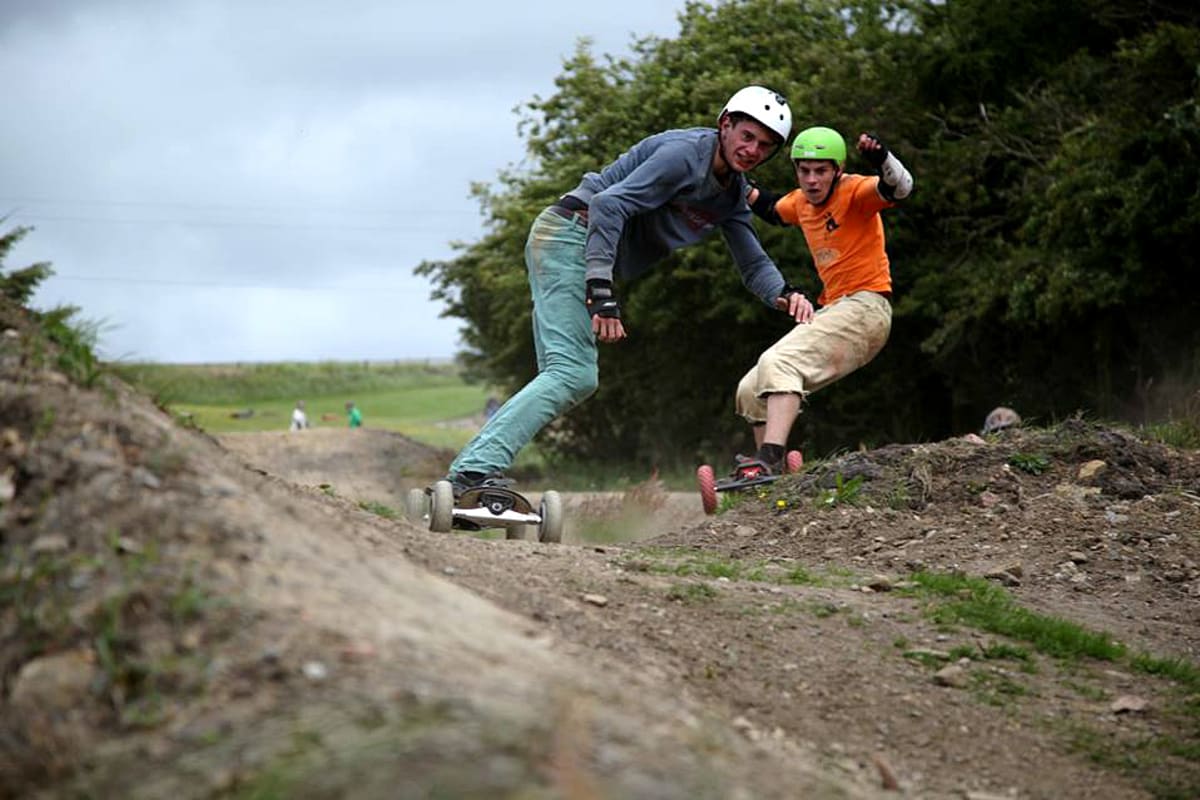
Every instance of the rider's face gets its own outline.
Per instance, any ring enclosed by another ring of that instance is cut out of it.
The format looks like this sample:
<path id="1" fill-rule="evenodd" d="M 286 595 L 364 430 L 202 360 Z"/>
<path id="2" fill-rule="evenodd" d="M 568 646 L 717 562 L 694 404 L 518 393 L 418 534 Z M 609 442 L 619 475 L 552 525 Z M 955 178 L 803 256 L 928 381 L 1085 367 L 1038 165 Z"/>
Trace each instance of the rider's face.
<path id="1" fill-rule="evenodd" d="M 809 202 L 815 205 L 819 205 L 827 199 L 834 180 L 838 176 L 839 170 L 835 162 L 827 160 L 799 160 L 794 163 L 798 185 L 804 193 Z"/>
<path id="2" fill-rule="evenodd" d="M 755 168 L 772 155 L 778 145 L 778 139 L 771 130 L 754 120 L 744 119 L 734 123 L 727 117 L 721 122 L 721 139 L 725 158 L 733 170 L 740 172 L 747 172 Z"/>

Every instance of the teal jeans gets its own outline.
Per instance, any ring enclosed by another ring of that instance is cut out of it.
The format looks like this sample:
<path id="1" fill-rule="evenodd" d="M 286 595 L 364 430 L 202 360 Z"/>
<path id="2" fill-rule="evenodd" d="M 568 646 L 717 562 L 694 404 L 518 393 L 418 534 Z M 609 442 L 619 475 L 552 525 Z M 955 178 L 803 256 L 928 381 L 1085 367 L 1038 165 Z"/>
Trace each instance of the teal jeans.
<path id="1" fill-rule="evenodd" d="M 594 393 L 598 385 L 598 353 L 590 316 L 586 310 L 584 249 L 587 225 L 577 218 L 568 220 L 546 209 L 536 219 L 526 240 L 525 257 L 533 304 L 532 327 L 539 374 L 502 405 L 452 462 L 448 472 L 504 472 L 512 463 L 520 450 L 546 425 Z"/>

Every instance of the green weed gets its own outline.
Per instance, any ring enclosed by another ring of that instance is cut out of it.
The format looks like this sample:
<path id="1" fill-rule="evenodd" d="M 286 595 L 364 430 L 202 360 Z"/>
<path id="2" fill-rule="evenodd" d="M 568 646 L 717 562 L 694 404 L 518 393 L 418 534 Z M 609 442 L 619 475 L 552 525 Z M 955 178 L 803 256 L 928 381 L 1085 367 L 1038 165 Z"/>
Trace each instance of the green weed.
<path id="1" fill-rule="evenodd" d="M 101 327 L 99 323 L 73 320 L 79 309 L 70 305 L 37 314 L 41 325 L 48 338 L 60 347 L 56 366 L 76 383 L 86 388 L 92 387 L 103 374 L 102 366 L 94 351 Z"/>
<path id="2" fill-rule="evenodd" d="M 1029 689 L 1006 675 L 982 671 L 972 671 L 970 678 L 972 695 L 978 700 L 989 705 L 1000 707 L 1008 706 L 1013 701 L 1029 694 Z"/>
<path id="3" fill-rule="evenodd" d="M 861 474 L 847 481 L 840 472 L 835 475 L 835 487 L 821 492 L 816 499 L 816 505 L 824 507 L 832 507 L 840 505 L 854 505 L 859 502 L 864 479 Z"/>
<path id="4" fill-rule="evenodd" d="M 1131 658 L 1131 667 L 1135 670 L 1144 673 L 1168 678 L 1194 691 L 1200 692 L 1200 667 L 1193 663 L 1183 659 L 1170 657 L 1166 658 L 1155 657 L 1148 653 L 1139 653 Z"/>
<path id="5" fill-rule="evenodd" d="M 1038 652 L 1061 658 L 1091 657 L 1111 661 L 1125 657 L 1125 648 L 1106 633 L 1089 631 L 1078 625 L 1062 619 L 1038 614 L 1018 606 L 1005 590 L 983 579 L 957 575 L 921 572 L 911 576 L 920 590 L 943 599 L 942 603 L 935 605 L 930 613 L 934 621 L 942 625 L 966 624 L 989 632 L 1032 643 Z"/>
<path id="6" fill-rule="evenodd" d="M 1042 454 L 1016 453 L 1010 457 L 1009 462 L 1011 465 L 1027 473 L 1035 475 L 1039 475 L 1049 469 L 1050 465 L 1049 460 Z"/>
<path id="7" fill-rule="evenodd" d="M 906 659 L 917 662 L 929 669 L 940 669 L 949 659 L 938 654 L 921 650 L 905 650 L 901 655 Z M 897 644 L 897 648 L 902 648 L 907 646 L 907 641 L 903 645 Z"/>
<path id="8" fill-rule="evenodd" d="M 358 506 L 362 509 L 376 515 L 389 520 L 396 519 L 401 515 L 398 511 L 382 503 L 374 501 L 359 501 Z"/>
<path id="9" fill-rule="evenodd" d="M 830 602 L 812 602 L 808 604 L 808 611 L 821 620 L 835 615 L 844 609 L 836 603 Z"/>
<path id="10" fill-rule="evenodd" d="M 800 585 L 808 585 L 815 586 L 822 585 L 823 581 L 803 567 L 794 567 L 787 572 L 781 579 L 781 583 Z"/>
<path id="11" fill-rule="evenodd" d="M 687 604 L 707 602 L 717 598 L 717 591 L 707 583 L 689 582 L 688 583 L 674 584 L 668 588 L 666 596 L 668 600 L 682 602 Z"/>

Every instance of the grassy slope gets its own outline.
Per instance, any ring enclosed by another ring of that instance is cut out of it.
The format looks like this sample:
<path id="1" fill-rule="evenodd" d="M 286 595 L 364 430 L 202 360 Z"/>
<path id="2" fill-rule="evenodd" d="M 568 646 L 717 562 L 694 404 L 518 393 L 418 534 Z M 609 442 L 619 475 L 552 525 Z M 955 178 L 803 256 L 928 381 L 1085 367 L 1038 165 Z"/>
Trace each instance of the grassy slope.
<path id="1" fill-rule="evenodd" d="M 489 393 L 486 387 L 466 383 L 454 365 L 423 362 L 370 363 L 356 362 L 197 365 L 115 364 L 114 369 L 126 380 L 142 389 L 176 414 L 187 415 L 200 427 L 212 433 L 287 429 L 295 402 L 304 399 L 312 427 L 346 426 L 344 404 L 351 399 L 362 410 L 366 426 L 395 430 L 432 445 L 456 448 L 464 444 L 476 428 L 472 425 L 456 426 L 447 423 L 480 415 Z M 239 418 L 234 415 L 253 410 L 252 416 Z"/>

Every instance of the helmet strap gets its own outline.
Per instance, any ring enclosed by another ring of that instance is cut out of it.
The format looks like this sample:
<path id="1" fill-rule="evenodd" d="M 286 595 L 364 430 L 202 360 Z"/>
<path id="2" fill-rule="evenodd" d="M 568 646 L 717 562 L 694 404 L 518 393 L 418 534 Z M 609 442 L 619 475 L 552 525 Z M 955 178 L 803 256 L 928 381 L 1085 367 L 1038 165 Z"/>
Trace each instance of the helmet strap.
<path id="1" fill-rule="evenodd" d="M 833 193 L 844 172 L 843 168 L 840 165 L 836 166 L 837 171 L 832 181 L 831 182 L 829 190 L 821 203 L 822 205 L 829 200 Z"/>
<path id="2" fill-rule="evenodd" d="M 726 173 L 732 177 L 735 171 L 724 152 L 725 148 L 724 121 L 729 118 L 727 114 L 720 119 L 717 130 L 718 134 L 717 153 L 720 160 L 725 166 Z"/>
<path id="3" fill-rule="evenodd" d="M 829 190 L 819 203 L 815 203 L 814 205 L 824 205 L 831 197 L 837 185 L 844 173 L 844 168 L 835 161 L 834 163 L 837 171 L 832 181 L 831 182 Z"/>

